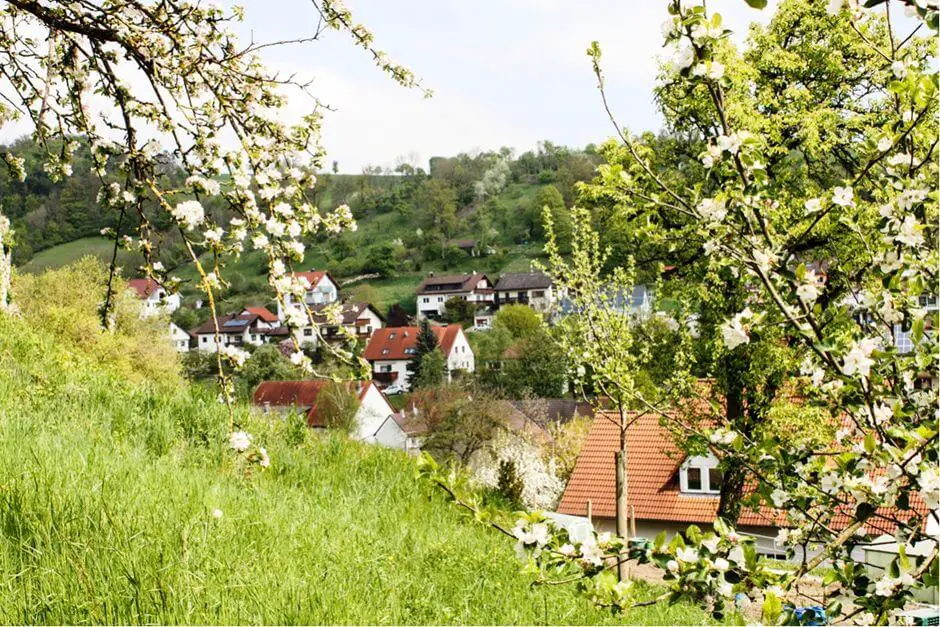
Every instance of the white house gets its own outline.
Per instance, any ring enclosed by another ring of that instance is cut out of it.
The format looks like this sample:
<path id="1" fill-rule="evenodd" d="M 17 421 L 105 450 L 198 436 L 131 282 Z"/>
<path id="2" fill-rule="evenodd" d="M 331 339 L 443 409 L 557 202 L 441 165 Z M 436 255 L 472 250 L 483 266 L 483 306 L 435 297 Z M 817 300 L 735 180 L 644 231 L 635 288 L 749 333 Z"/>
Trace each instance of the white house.
<path id="1" fill-rule="evenodd" d="M 533 272 L 507 273 L 501 275 L 495 287 L 495 302 L 497 307 L 513 304 L 521 304 L 528 305 L 539 312 L 547 312 L 555 302 L 555 292 L 551 278 L 542 272 L 534 271 Z"/>
<path id="2" fill-rule="evenodd" d="M 494 300 L 493 285 L 485 274 L 467 274 L 436 277 L 432 275 L 428 277 L 422 282 L 417 291 L 417 310 L 418 318 L 429 318 L 438 319 L 444 315 L 446 301 L 451 298 L 456 297 L 481 305 L 491 304 Z"/>
<path id="3" fill-rule="evenodd" d="M 383 327 L 385 322 L 378 310 L 370 304 L 365 302 L 347 302 L 342 304 L 336 303 L 325 305 L 318 305 L 312 308 L 315 322 L 319 331 L 319 336 L 331 343 L 344 341 L 351 336 L 359 339 L 368 340 L 374 331 Z M 318 336 L 313 326 L 302 329 L 303 341 L 309 341 L 315 344 Z"/>
<path id="4" fill-rule="evenodd" d="M 190 348 L 190 343 L 191 337 L 189 333 L 171 321 L 169 324 L 169 331 L 170 339 L 175 349 L 179 352 L 188 352 Z"/>
<path id="5" fill-rule="evenodd" d="M 385 396 L 372 381 L 347 382 L 348 391 L 355 395 L 358 405 L 355 415 L 353 430 L 350 435 L 357 440 L 407 450 L 409 442 L 406 434 L 392 418 L 395 413 Z M 327 428 L 325 420 L 317 411 L 317 400 L 321 392 L 332 382 L 325 380 L 307 380 L 303 381 L 270 381 L 261 383 L 255 391 L 253 397 L 253 403 L 268 412 L 275 411 L 282 413 L 294 410 L 306 415 L 308 426 L 315 428 Z"/>
<path id="6" fill-rule="evenodd" d="M 310 286 L 303 298 L 304 302 L 311 307 L 332 303 L 337 301 L 339 297 L 339 285 L 327 272 L 323 271 L 295 272 L 294 277 L 306 279 Z M 280 321 L 285 320 L 286 314 L 279 300 L 277 316 Z M 285 299 L 288 307 L 298 304 L 292 295 L 287 295 Z"/>
<path id="7" fill-rule="evenodd" d="M 128 285 L 142 301 L 141 317 L 148 317 L 163 313 L 169 314 L 179 309 L 181 302 L 180 295 L 176 293 L 171 294 L 162 286 L 151 278 L 129 279 Z"/>
<path id="8" fill-rule="evenodd" d="M 277 320 L 271 321 L 273 314 L 264 310 L 268 314 L 252 313 L 249 308 L 238 314 L 220 316 L 218 320 L 220 343 L 224 346 L 229 345 L 240 346 L 249 345 L 260 345 L 276 339 L 282 339 L 287 333 L 285 328 L 280 326 Z M 211 318 L 195 329 L 192 334 L 196 339 L 196 345 L 198 350 L 213 352 L 217 350 L 215 324 Z"/>
<path id="9" fill-rule="evenodd" d="M 410 388 L 407 366 L 414 355 L 420 327 L 388 327 L 375 330 L 362 356 L 372 365 L 373 378 L 378 384 L 386 386 L 396 382 L 401 383 L 406 390 Z M 439 347 L 446 357 L 448 376 L 454 371 L 459 370 L 473 372 L 475 368 L 474 355 L 460 325 L 435 326 L 431 327 L 437 338 Z"/>

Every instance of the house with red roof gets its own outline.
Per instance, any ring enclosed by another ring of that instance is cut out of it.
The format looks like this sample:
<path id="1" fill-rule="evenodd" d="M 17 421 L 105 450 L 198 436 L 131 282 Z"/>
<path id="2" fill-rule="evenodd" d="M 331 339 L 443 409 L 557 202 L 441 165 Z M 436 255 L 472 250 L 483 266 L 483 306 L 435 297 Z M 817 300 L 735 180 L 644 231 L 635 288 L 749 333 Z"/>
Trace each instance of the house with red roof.
<path id="1" fill-rule="evenodd" d="M 634 415 L 635 420 L 627 430 L 627 483 L 629 515 L 635 522 L 635 535 L 652 539 L 664 530 L 670 536 L 686 530 L 689 525 L 710 526 L 716 519 L 722 478 L 717 459 L 712 455 L 690 457 L 678 448 L 668 430 L 661 425 L 659 415 Z M 619 447 L 620 432 L 617 418 L 605 412 L 598 412 L 557 508 L 557 513 L 590 518 L 596 529 L 613 532 L 616 528 L 615 454 Z M 743 508 L 736 526 L 739 531 L 755 537 L 758 552 L 782 557 L 786 550 L 776 542 L 777 534 L 786 521 L 785 514 L 771 507 L 763 506 L 757 510 Z M 870 536 L 893 532 L 894 528 L 882 527 L 872 518 L 867 525 Z M 844 528 L 850 521 L 850 516 L 836 514 L 831 524 L 835 528 Z M 927 508 L 921 499 L 914 498 L 911 506 L 924 514 Z"/>
<path id="2" fill-rule="evenodd" d="M 310 306 L 324 305 L 338 301 L 339 296 L 339 285 L 327 271 L 308 271 L 294 273 L 294 277 L 301 278 L 305 280 L 309 286 L 303 297 L 303 301 Z M 286 298 L 287 308 L 295 307 L 301 305 L 294 296 L 287 294 Z M 286 313 L 279 300 L 277 318 L 283 322 L 286 318 Z"/>
<path id="3" fill-rule="evenodd" d="M 485 274 L 468 274 L 441 276 L 430 275 L 421 283 L 417 290 L 417 313 L 419 319 L 424 318 L 440 319 L 443 315 L 446 301 L 455 297 L 483 306 L 490 306 L 494 300 L 494 285 Z"/>
<path id="4" fill-rule="evenodd" d="M 373 379 L 384 387 L 398 382 L 406 390 L 410 388 L 407 366 L 414 356 L 420 327 L 388 327 L 375 330 L 366 347 L 362 357 L 372 365 Z M 475 368 L 474 356 L 466 337 L 460 325 L 453 324 L 444 326 L 430 326 L 437 338 L 439 347 L 446 359 L 449 380 L 453 371 L 473 372 Z"/>
<path id="5" fill-rule="evenodd" d="M 162 313 L 169 314 L 179 309 L 181 304 L 180 295 L 176 293 L 171 294 L 165 288 L 152 278 L 137 278 L 128 280 L 128 287 L 142 302 L 143 307 L 141 313 L 141 317 L 148 317 Z"/>
<path id="6" fill-rule="evenodd" d="M 350 435 L 354 438 L 369 443 L 408 450 L 409 437 L 393 418 L 395 412 L 384 395 L 372 381 L 352 381 L 345 384 L 350 394 L 354 395 L 358 406 L 354 417 L 355 425 Z M 266 412 L 276 412 L 282 414 L 292 411 L 305 415 L 309 427 L 322 430 L 328 426 L 323 415 L 317 410 L 321 393 L 332 381 L 320 379 L 297 381 L 267 381 L 260 384 L 253 394 L 253 404 Z"/>

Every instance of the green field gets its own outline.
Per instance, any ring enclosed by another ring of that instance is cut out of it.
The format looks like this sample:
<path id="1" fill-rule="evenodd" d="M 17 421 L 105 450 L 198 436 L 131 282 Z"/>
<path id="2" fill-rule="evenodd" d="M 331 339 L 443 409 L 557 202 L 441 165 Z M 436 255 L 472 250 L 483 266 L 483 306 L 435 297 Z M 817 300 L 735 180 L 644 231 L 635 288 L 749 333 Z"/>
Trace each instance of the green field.
<path id="1" fill-rule="evenodd" d="M 0 315 L 0 573 L 0 622 L 48 624 L 155 623 L 220 624 L 274 623 L 413 624 L 582 624 L 593 623 L 696 624 L 706 620 L 700 611 L 684 606 L 647 608 L 619 617 L 595 608 L 569 588 L 533 588 L 521 571 L 508 540 L 470 522 L 416 477 L 414 460 L 398 452 L 356 444 L 339 435 L 318 436 L 299 423 L 251 415 L 238 407 L 236 421 L 268 449 L 272 460 L 269 470 L 250 469 L 227 448 L 228 417 L 213 394 L 184 385 L 131 384 L 102 364 L 94 344 L 78 337 L 65 341 L 65 330 L 32 329 L 28 320 Z M 41 318 L 60 321 L 68 309 Z M 151 344 L 159 339 L 143 335 L 137 341 Z"/>
<path id="2" fill-rule="evenodd" d="M 114 242 L 101 237 L 87 237 L 46 249 L 36 253 L 29 262 L 23 265 L 20 270 L 25 272 L 36 273 L 48 269 L 59 268 L 74 262 L 84 256 L 91 255 L 109 264 L 112 257 Z M 118 265 L 126 266 L 125 275 L 129 276 L 132 269 L 141 263 L 141 257 L 124 251 L 118 251 Z"/>

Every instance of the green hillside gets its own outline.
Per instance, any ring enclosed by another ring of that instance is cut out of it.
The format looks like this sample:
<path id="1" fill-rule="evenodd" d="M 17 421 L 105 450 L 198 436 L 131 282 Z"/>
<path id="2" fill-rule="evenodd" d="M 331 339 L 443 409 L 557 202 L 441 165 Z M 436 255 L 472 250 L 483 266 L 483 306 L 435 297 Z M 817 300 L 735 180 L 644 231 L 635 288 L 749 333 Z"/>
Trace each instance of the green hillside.
<path id="1" fill-rule="evenodd" d="M 41 286 L 26 280 L 20 298 L 28 315 L 15 318 L 0 315 L 0 477 L 0 621 L 7 623 L 145 623 L 233 624 L 256 623 L 438 624 L 642 622 L 648 624 L 700 623 L 705 616 L 685 607 L 645 609 L 621 618 L 594 608 L 568 588 L 530 588 L 507 540 L 471 523 L 415 478 L 414 461 L 398 452 L 356 444 L 338 436 L 318 436 L 298 422 L 268 419 L 238 407 L 237 422 L 269 450 L 273 462 L 266 471 L 241 468 L 227 445 L 228 416 L 213 394 L 187 385 L 163 368 L 162 384 L 140 381 L 148 356 L 117 361 L 106 357 L 115 343 L 92 328 L 95 287 L 73 272 L 71 286 L 53 299 L 41 298 Z M 122 344 L 154 345 L 153 329 L 128 316 L 117 320 Z"/>
<path id="2" fill-rule="evenodd" d="M 114 242 L 103 237 L 86 237 L 46 249 L 37 253 L 25 264 L 20 269 L 25 272 L 35 273 L 50 269 L 55 269 L 75 262 L 85 256 L 92 256 L 108 264 L 112 258 Z M 130 272 L 142 262 L 142 256 L 134 255 L 119 249 L 118 261 L 125 269 L 125 273 Z"/>

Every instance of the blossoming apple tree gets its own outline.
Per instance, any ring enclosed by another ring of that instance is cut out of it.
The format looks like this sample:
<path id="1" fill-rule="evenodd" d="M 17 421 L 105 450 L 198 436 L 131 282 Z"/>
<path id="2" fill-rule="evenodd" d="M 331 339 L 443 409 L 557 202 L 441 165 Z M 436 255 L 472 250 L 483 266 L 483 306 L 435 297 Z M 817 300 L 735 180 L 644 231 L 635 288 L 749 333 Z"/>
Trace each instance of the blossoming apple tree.
<path id="1" fill-rule="evenodd" d="M 780 438 L 765 430 L 751 430 L 716 406 L 705 422 L 679 425 L 687 438 L 743 471 L 742 490 L 752 494 L 747 505 L 770 508 L 782 529 L 777 541 L 800 558 L 795 571 L 768 569 L 758 558 L 753 539 L 735 530 L 736 515 L 718 519 L 710 531 L 694 527 L 668 541 L 663 534 L 651 549 L 626 546 L 623 538 L 601 535 L 580 544 L 536 511 L 500 529 L 516 538 L 538 580 L 548 583 L 575 581 L 597 602 L 619 608 L 681 598 L 706 605 L 720 618 L 735 607 L 734 600 L 761 601 L 764 622 L 797 621 L 790 604 L 825 604 L 831 620 L 868 624 L 889 622 L 917 588 L 937 586 L 938 539 L 927 531 L 927 522 L 939 523 L 937 311 L 929 307 L 938 293 L 937 74 L 933 67 L 938 16 L 936 2 L 813 2 L 783 1 L 768 31 L 755 30 L 743 54 L 732 44 L 719 16 L 697 1 L 672 2 L 664 28 L 667 56 L 657 98 L 668 124 L 694 149 L 694 163 L 657 159 L 655 138 L 634 136 L 617 124 L 618 142 L 608 145 L 598 179 L 585 190 L 590 205 L 603 198 L 629 210 L 636 234 L 675 254 L 693 250 L 704 272 L 734 283 L 734 297 L 719 303 L 725 314 L 711 328 L 717 358 L 734 358 L 767 339 L 788 352 L 783 374 L 806 405 L 826 414 L 840 427 L 827 446 Z M 618 581 L 611 571 L 624 557 L 661 566 L 669 589 L 662 597 L 642 599 L 629 581 Z M 867 568 L 859 550 L 881 535 L 900 548 L 884 571 Z M 810 572 L 827 563 L 822 596 L 800 588 Z M 632 402 L 674 420 L 675 413 L 633 391 Z M 604 96 L 600 48 L 595 44 L 588 50 Z M 451 489 L 459 503 L 489 521 L 474 502 Z M 905 9 L 910 29 L 901 32 L 893 5 Z M 426 461 L 426 472 L 440 484 L 449 478 Z"/>
<path id="2" fill-rule="evenodd" d="M 372 57 L 378 67 L 406 87 L 421 88 L 414 75 L 374 47 L 372 34 L 337 0 L 312 0 L 311 37 L 280 42 L 241 43 L 232 28 L 244 19 L 244 9 L 212 2 L 115 0 L 111 2 L 4 0 L 0 5 L 0 123 L 28 118 L 38 145 L 45 147 L 45 170 L 54 181 L 71 174 L 70 159 L 80 140 L 90 143 L 95 171 L 101 183 L 98 199 L 103 210 L 118 214 L 117 227 L 109 233 L 116 244 L 141 250 L 146 260 L 145 273 L 171 292 L 181 285 L 155 258 L 154 228 L 144 206 L 155 206 L 170 217 L 199 276 L 198 288 L 204 292 L 216 327 L 217 360 L 223 400 L 231 406 L 232 384 L 227 372 L 244 362 L 246 354 L 236 347 L 220 347 L 216 299 L 226 287 L 225 261 L 252 249 L 264 252 L 271 286 L 288 312 L 286 323 L 294 336 L 293 362 L 311 371 L 311 362 L 300 350 L 300 328 L 315 325 L 311 310 L 299 297 L 288 308 L 287 297 L 302 295 L 309 286 L 291 271 L 305 256 L 305 240 L 322 233 L 336 233 L 356 227 L 348 207 L 319 208 L 309 198 L 322 152 L 318 143 L 322 107 L 307 83 L 293 76 L 283 76 L 265 66 L 262 54 L 271 46 L 301 46 L 315 40 L 327 28 L 345 32 Z M 0 215 L 0 280 L 9 278 L 9 223 Z M 21 181 L 26 173 L 22 158 L 9 151 L 0 158 Z M 221 197 L 228 220 L 210 216 L 202 203 L 209 197 Z M 308 104 L 308 112 L 294 124 L 286 108 L 288 98 Z M 103 299 L 102 322 L 107 327 L 116 284 L 111 279 Z M 232 450 L 268 459 L 237 437 Z M 180 169 L 186 173 L 183 184 L 173 183 L 168 171 Z M 7 305 L 6 280 L 0 288 L 0 304 Z"/>

